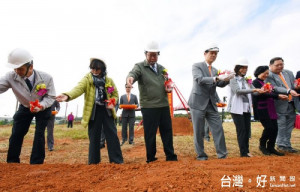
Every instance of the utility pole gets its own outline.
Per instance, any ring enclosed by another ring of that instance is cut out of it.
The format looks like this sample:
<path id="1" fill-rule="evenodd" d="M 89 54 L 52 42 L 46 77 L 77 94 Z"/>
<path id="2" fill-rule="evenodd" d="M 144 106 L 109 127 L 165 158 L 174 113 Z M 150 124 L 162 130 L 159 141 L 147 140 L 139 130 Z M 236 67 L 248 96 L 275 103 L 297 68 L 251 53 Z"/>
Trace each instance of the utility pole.
<path id="1" fill-rule="evenodd" d="M 75 121 L 77 119 L 78 113 L 78 103 L 77 105 L 76 112 Z"/>
<path id="2" fill-rule="evenodd" d="M 67 124 L 67 120 L 66 116 L 67 114 L 68 102 L 66 102 L 65 117 L 65 120 Z"/>

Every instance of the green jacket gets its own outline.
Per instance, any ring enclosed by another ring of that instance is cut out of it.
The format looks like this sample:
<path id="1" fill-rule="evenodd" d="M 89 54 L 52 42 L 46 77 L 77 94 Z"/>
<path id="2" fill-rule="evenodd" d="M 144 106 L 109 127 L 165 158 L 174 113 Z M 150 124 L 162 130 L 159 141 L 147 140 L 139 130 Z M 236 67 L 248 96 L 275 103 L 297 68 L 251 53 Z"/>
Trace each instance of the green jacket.
<path id="1" fill-rule="evenodd" d="M 140 96 L 140 104 L 141 108 L 156 108 L 169 106 L 167 95 L 164 85 L 165 80 L 162 72 L 165 68 L 161 65 L 157 63 L 157 74 L 152 70 L 146 60 L 145 61 L 135 64 L 134 68 L 129 73 L 127 77 L 133 77 L 134 81 L 138 81 L 138 84 Z"/>
<path id="2" fill-rule="evenodd" d="M 91 73 L 87 73 L 78 84 L 77 86 L 73 88 L 70 92 L 64 93 L 64 94 L 69 96 L 69 101 L 74 99 L 78 97 L 84 93 L 84 105 L 82 121 L 81 122 L 84 127 L 88 127 L 87 126 L 91 118 L 95 104 L 95 102 L 96 90 L 93 82 L 93 78 Z M 115 98 L 116 102 L 118 101 L 118 93 L 117 88 L 114 83 L 112 79 L 106 76 L 105 79 L 106 83 L 105 84 L 105 90 L 107 94 L 108 99 L 113 98 Z M 114 90 L 110 95 L 107 91 L 107 86 L 111 86 L 114 87 Z M 112 115 L 116 120 L 116 113 L 115 109 L 111 109 L 113 110 L 110 110 Z"/>

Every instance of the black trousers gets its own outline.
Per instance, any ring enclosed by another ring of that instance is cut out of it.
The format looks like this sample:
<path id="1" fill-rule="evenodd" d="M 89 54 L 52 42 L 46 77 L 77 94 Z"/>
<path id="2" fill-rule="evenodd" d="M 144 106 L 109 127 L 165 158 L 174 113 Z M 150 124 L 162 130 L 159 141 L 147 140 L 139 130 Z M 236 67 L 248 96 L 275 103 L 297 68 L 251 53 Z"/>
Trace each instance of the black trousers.
<path id="1" fill-rule="evenodd" d="M 88 163 L 91 164 L 97 164 L 101 161 L 100 156 L 100 146 L 101 130 L 103 126 L 103 128 L 106 139 L 108 153 L 109 157 L 109 161 L 115 163 L 123 163 L 123 158 L 120 146 L 120 143 L 117 134 L 117 130 L 112 116 L 108 116 L 107 110 L 106 110 L 105 106 L 102 106 L 96 105 L 96 108 L 94 120 L 90 120 L 89 122 L 88 129 L 88 133 L 90 142 L 89 147 L 89 152 Z"/>
<path id="2" fill-rule="evenodd" d="M 45 129 L 47 125 L 49 119 L 51 115 L 51 109 L 50 107 L 44 110 L 37 113 L 31 113 L 30 110 L 22 105 L 20 105 L 18 111 L 14 114 L 13 119 L 14 121 L 12 129 L 12 133 L 9 140 L 9 147 L 7 157 L 7 163 L 20 163 L 20 155 L 24 137 L 28 131 L 33 118 L 34 116 L 36 119 L 36 125 L 35 130 L 32 150 L 30 158 L 30 164 L 43 164 L 45 157 Z"/>
<path id="3" fill-rule="evenodd" d="M 122 117 L 122 141 L 124 141 L 124 142 L 128 140 L 127 128 L 129 124 L 129 142 L 133 142 L 134 138 L 134 129 L 135 117 Z"/>
<path id="4" fill-rule="evenodd" d="M 68 121 L 68 127 L 67 125 L 68 129 L 70 126 L 72 129 L 73 125 L 73 119 L 72 121 Z"/>
<path id="5" fill-rule="evenodd" d="M 240 155 L 243 156 L 247 155 L 248 152 L 249 154 L 249 137 L 251 126 L 251 114 L 249 113 L 243 113 L 243 115 L 231 113 L 235 126 L 236 126 L 237 138 L 240 150 Z"/>
<path id="6" fill-rule="evenodd" d="M 277 135 L 278 131 L 278 128 L 277 119 L 261 119 L 260 121 L 264 128 L 262 135 L 260 139 L 260 145 L 263 147 L 265 147 L 270 150 L 273 149 L 274 149 Z"/>
<path id="7" fill-rule="evenodd" d="M 166 157 L 166 160 L 177 160 L 177 155 L 174 153 L 173 142 L 172 126 L 169 107 L 162 107 L 160 108 L 142 108 L 141 110 L 143 117 L 144 132 L 145 144 L 146 144 L 147 162 L 149 162 L 155 160 L 156 150 L 156 135 L 158 127 L 159 127 L 159 129 Z"/>
<path id="8" fill-rule="evenodd" d="M 100 147 L 104 145 L 105 145 L 105 138 L 104 129 L 102 126 L 101 132 L 100 143 Z"/>

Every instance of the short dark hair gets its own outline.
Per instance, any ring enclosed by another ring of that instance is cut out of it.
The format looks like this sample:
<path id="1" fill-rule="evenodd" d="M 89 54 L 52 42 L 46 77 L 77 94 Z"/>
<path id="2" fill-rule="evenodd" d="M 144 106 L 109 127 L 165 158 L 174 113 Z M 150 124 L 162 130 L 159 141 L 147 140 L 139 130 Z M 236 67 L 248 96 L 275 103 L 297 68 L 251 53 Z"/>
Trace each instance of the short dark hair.
<path id="1" fill-rule="evenodd" d="M 93 59 L 91 62 L 89 67 L 91 68 L 89 69 L 100 69 L 101 71 L 101 72 L 100 76 L 102 77 L 106 75 L 107 74 L 106 69 L 106 64 L 104 63 L 105 62 L 99 59 Z"/>
<path id="2" fill-rule="evenodd" d="M 282 60 L 284 63 L 284 60 L 280 57 L 275 57 L 270 60 L 270 65 L 274 64 L 274 62 L 278 60 Z"/>
<path id="3" fill-rule="evenodd" d="M 239 74 L 239 70 L 243 67 L 248 67 L 246 66 L 240 65 L 236 65 L 234 69 L 234 71 L 236 74 L 237 77 Z"/>
<path id="4" fill-rule="evenodd" d="M 265 71 L 269 70 L 269 67 L 267 66 L 258 66 L 255 70 L 254 72 L 254 76 L 257 78 L 260 74 L 265 72 Z"/>

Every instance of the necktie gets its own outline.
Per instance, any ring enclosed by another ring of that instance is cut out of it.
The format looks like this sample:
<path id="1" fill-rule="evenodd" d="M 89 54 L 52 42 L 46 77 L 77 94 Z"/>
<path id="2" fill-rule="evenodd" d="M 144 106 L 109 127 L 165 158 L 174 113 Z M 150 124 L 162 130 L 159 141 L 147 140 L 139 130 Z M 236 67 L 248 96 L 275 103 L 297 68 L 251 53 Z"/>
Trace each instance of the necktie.
<path id="1" fill-rule="evenodd" d="M 130 94 L 127 94 L 127 99 L 129 103 L 130 100 Z"/>
<path id="2" fill-rule="evenodd" d="M 157 74 L 157 69 L 156 71 L 155 65 L 152 65 L 151 67 L 156 74 Z"/>
<path id="3" fill-rule="evenodd" d="M 27 78 L 25 81 L 30 91 L 31 91 L 33 87 L 29 79 Z"/>
<path id="4" fill-rule="evenodd" d="M 289 87 L 287 83 L 281 73 L 280 72 L 279 76 L 282 81 L 287 89 L 289 89 Z M 290 93 L 288 96 L 289 101 L 293 100 L 292 99 L 292 97 Z"/>
<path id="5" fill-rule="evenodd" d="M 212 76 L 211 69 L 211 65 L 208 66 L 208 67 L 210 75 L 211 76 Z"/>

